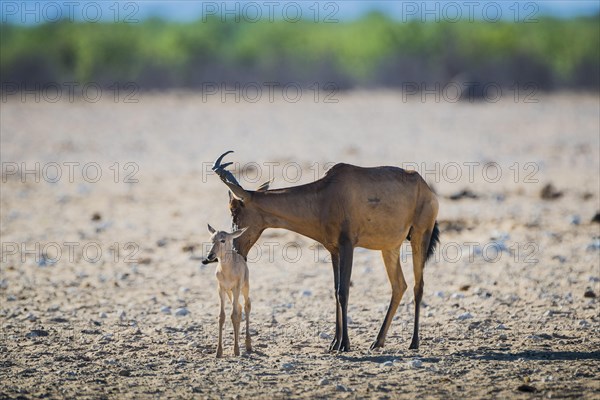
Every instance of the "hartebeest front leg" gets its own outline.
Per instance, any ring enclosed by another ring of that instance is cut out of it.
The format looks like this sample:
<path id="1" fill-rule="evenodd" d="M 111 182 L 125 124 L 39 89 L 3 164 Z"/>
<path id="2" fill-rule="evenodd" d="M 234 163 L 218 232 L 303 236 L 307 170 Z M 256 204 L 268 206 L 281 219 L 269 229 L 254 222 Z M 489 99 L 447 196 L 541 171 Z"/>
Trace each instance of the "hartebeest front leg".
<path id="1" fill-rule="evenodd" d="M 225 304 L 226 298 L 225 300 L 226 295 L 225 290 L 219 286 L 218 290 L 220 299 L 220 305 L 219 324 L 218 345 L 216 355 L 217 358 L 221 358 L 223 354 L 222 339 L 223 328 L 226 317 L 225 314 Z"/>
<path id="2" fill-rule="evenodd" d="M 352 244 L 348 238 L 344 237 L 340 238 L 339 253 L 339 277 L 338 298 L 341 315 L 341 327 L 342 333 L 341 341 L 337 343 L 333 350 L 340 351 L 350 351 L 350 347 L 347 323 L 347 313 L 349 294 L 350 281 L 351 277 L 353 257 L 353 248 Z"/>
<path id="3" fill-rule="evenodd" d="M 336 304 L 335 308 L 336 308 L 335 332 L 334 337 L 329 348 L 329 352 L 331 352 L 338 348 L 342 340 L 342 316 L 338 293 L 339 287 L 340 274 L 339 269 L 339 253 L 331 253 L 332 264 L 333 268 L 334 282 L 334 295 Z"/>

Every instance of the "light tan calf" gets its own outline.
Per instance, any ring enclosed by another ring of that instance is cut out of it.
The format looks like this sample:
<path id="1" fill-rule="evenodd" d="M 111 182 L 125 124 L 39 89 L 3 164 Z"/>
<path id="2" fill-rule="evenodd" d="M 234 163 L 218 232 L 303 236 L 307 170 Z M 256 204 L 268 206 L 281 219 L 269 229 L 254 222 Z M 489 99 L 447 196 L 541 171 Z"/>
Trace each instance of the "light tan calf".
<path id="1" fill-rule="evenodd" d="M 249 331 L 249 316 L 251 308 L 251 304 L 249 296 L 249 271 L 245 259 L 233 249 L 233 239 L 241 236 L 245 229 L 241 229 L 231 233 L 216 230 L 208 224 L 208 229 L 211 234 L 212 246 L 206 260 L 210 261 L 217 259 L 219 263 L 216 269 L 216 275 L 218 282 L 218 291 L 220 299 L 219 332 L 217 352 L 215 357 L 222 357 L 223 352 L 222 345 L 222 337 L 223 327 L 225 320 L 225 304 L 227 296 L 232 303 L 232 312 L 231 317 L 234 330 L 234 355 L 240 356 L 239 345 L 239 335 L 241 319 L 241 306 L 239 302 L 240 292 L 244 298 L 246 322 L 246 333 L 245 344 L 247 352 L 252 352 L 251 341 Z"/>

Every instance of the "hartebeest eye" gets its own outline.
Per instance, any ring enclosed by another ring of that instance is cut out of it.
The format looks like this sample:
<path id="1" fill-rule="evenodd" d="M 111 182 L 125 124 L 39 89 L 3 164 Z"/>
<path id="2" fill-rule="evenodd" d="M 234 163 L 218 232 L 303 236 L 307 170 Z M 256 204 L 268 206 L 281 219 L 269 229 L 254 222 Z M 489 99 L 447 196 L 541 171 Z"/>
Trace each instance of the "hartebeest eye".
<path id="1" fill-rule="evenodd" d="M 225 240 L 223 239 L 220 240 L 221 243 L 225 243 Z"/>

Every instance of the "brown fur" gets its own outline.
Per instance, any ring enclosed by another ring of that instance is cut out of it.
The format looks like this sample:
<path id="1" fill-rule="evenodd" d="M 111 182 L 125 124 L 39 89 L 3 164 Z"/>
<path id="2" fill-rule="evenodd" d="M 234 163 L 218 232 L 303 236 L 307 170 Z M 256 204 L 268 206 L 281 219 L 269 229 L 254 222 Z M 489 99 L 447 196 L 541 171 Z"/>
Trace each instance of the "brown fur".
<path id="1" fill-rule="evenodd" d="M 281 228 L 291 230 L 320 242 L 332 255 L 336 301 L 336 334 L 329 350 L 346 352 L 350 349 L 347 328 L 347 308 L 352 264 L 353 248 L 358 247 L 381 251 L 392 288 L 392 297 L 388 311 L 376 340 L 371 347 L 383 347 L 388 328 L 407 287 L 399 261 L 400 246 L 410 232 L 415 280 L 415 321 L 413 337 L 410 348 L 418 348 L 419 307 L 423 291 L 423 272 L 425 261 L 437 241 L 437 231 L 435 224 L 438 211 L 438 202 L 434 193 L 418 173 L 395 167 L 382 167 L 366 168 L 345 164 L 335 164 L 322 179 L 306 185 L 274 190 L 246 191 L 219 166 L 221 157 L 215 164 L 214 169 L 233 192 L 230 196 L 230 209 L 235 227 L 247 227 L 247 231 L 239 238 L 234 241 L 234 246 L 244 258 L 266 228 Z"/>

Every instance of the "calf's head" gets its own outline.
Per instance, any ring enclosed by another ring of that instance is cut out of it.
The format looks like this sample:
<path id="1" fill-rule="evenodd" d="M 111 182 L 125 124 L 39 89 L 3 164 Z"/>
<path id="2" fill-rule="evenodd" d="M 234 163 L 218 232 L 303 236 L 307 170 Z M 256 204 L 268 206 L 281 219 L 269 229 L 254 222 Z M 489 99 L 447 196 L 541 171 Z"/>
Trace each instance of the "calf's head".
<path id="1" fill-rule="evenodd" d="M 211 240 L 212 244 L 207 257 L 207 261 L 211 262 L 217 259 L 217 258 L 221 260 L 231 255 L 233 251 L 233 240 L 240 237 L 246 229 L 239 229 L 231 233 L 228 233 L 224 231 L 217 231 L 208 223 L 208 229 L 211 234 Z"/>

